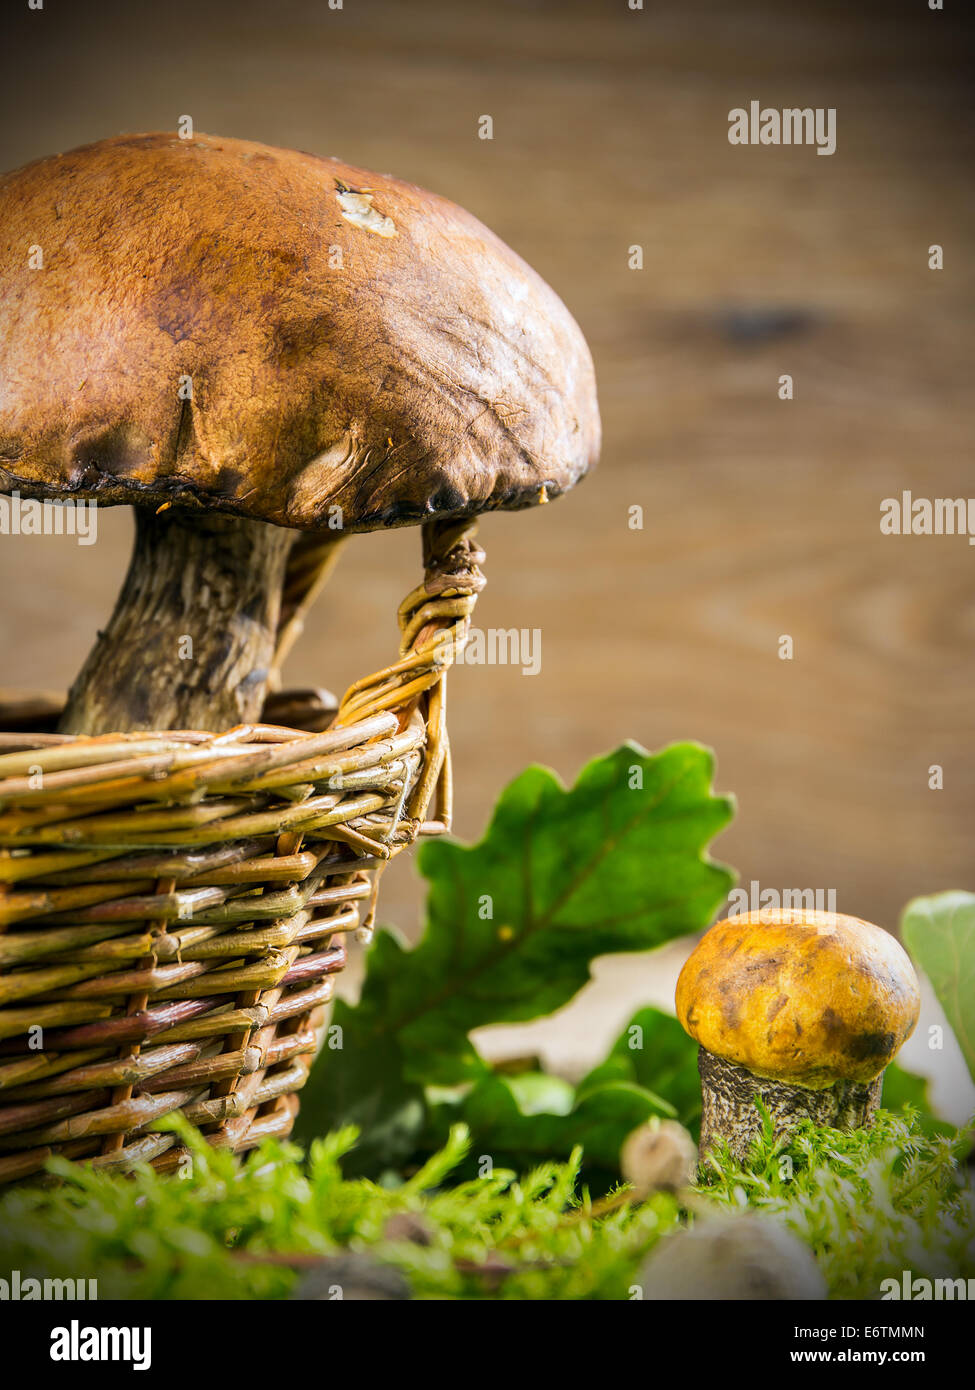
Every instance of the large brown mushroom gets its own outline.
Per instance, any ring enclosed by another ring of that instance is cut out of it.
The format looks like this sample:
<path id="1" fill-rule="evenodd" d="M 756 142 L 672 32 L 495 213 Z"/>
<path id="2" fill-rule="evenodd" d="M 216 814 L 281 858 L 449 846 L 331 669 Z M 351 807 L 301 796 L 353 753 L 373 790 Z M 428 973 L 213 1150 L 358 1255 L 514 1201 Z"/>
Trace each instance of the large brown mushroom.
<path id="1" fill-rule="evenodd" d="M 114 612 L 70 692 L 60 728 L 71 732 L 229 726 L 259 715 L 274 657 L 288 557 L 297 530 L 314 534 L 293 553 L 289 619 L 314 590 L 339 538 L 354 532 L 531 505 L 557 496 L 579 480 L 598 453 L 599 425 L 591 360 L 582 334 L 560 300 L 522 260 L 466 211 L 412 185 L 328 159 L 231 139 L 150 134 L 115 138 L 34 163 L 0 179 L 0 253 L 4 290 L 0 322 L 0 491 L 38 498 L 83 499 L 135 507 L 136 533 L 131 563 Z"/>
<path id="2" fill-rule="evenodd" d="M 775 1136 L 787 1136 L 803 1118 L 842 1130 L 868 1125 L 880 1101 L 882 1073 L 916 1025 L 920 1007 L 919 985 L 909 958 L 893 936 L 868 922 L 836 913 L 787 909 L 767 909 L 723 920 L 708 931 L 684 965 L 676 987 L 676 1013 L 685 1030 L 698 1042 L 703 1101 L 701 1156 L 722 1139 L 742 1162 L 764 1123 L 756 1099 L 768 1110 Z"/>

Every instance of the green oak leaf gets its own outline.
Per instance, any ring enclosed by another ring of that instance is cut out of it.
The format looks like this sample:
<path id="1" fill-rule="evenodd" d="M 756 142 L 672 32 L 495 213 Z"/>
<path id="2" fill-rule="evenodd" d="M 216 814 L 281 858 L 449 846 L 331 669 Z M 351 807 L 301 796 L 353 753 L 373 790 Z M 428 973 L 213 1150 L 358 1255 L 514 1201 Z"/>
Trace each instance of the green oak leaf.
<path id="1" fill-rule="evenodd" d="M 698 1046 L 686 1033 L 676 1018 L 652 1007 L 645 1007 L 635 1014 L 613 1046 L 605 1060 L 591 1071 L 579 1084 L 578 1091 L 580 1097 L 611 1081 L 632 1083 L 657 1096 L 668 1108 L 667 1112 L 695 1134 L 699 1124 L 701 1108 L 701 1086 L 697 1063 Z"/>
<path id="2" fill-rule="evenodd" d="M 960 1046 L 971 1075 L 975 1080 L 975 894 L 962 891 L 948 891 L 933 896 L 917 898 L 907 905 L 902 920 L 902 933 L 905 944 L 916 962 L 928 977 Z"/>
<path id="3" fill-rule="evenodd" d="M 484 840 L 471 848 L 443 840 L 426 844 L 418 863 L 430 883 L 427 935 L 413 953 L 409 981 L 398 982 L 407 1020 L 402 1030 L 413 1077 L 446 1085 L 480 1073 L 482 1065 L 465 1037 L 476 1026 L 534 1019 L 560 1009 L 589 979 L 592 959 L 611 952 L 647 950 L 705 926 L 734 881 L 729 871 L 706 858 L 704 846 L 732 818 L 731 803 L 712 795 L 713 756 L 698 744 L 675 745 L 654 756 L 632 743 L 588 764 L 568 792 L 551 771 L 533 766 L 505 789 Z M 427 1002 L 422 1014 L 417 1011 L 417 993 Z"/>
<path id="4" fill-rule="evenodd" d="M 732 801 L 712 794 L 713 755 L 692 742 L 671 746 L 654 755 L 632 742 L 588 764 L 570 790 L 548 769 L 531 766 L 504 790 L 483 840 L 470 847 L 446 839 L 425 844 L 418 865 L 429 882 L 426 932 L 409 952 L 388 931 L 377 934 L 359 1004 L 341 1009 L 342 1050 L 322 1053 L 306 1088 L 296 1133 L 306 1139 L 362 1116 L 376 1090 L 415 1097 L 419 1088 L 483 1081 L 489 1071 L 468 1038 L 471 1031 L 485 1025 L 534 1019 L 562 1008 L 589 979 L 592 960 L 610 952 L 647 950 L 705 927 L 735 881 L 731 871 L 707 857 L 706 845 L 733 817 Z"/>

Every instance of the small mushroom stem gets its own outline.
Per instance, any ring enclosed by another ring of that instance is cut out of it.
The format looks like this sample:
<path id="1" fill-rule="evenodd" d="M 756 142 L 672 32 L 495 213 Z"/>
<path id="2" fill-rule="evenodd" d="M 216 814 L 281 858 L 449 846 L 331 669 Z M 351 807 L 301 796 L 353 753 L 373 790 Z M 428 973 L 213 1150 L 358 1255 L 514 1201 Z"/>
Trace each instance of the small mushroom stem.
<path id="1" fill-rule="evenodd" d="M 754 1102 L 759 1097 L 772 1119 L 774 1138 L 787 1137 L 803 1119 L 809 1119 L 818 1125 L 844 1130 L 864 1127 L 871 1122 L 879 1104 L 882 1084 L 882 1075 L 867 1083 L 839 1080 L 820 1090 L 796 1084 L 758 1077 L 742 1066 L 718 1057 L 701 1046 L 697 1057 L 702 1084 L 702 1111 L 700 1151 L 702 1160 L 720 1139 L 726 1141 L 733 1155 L 743 1164 L 747 1159 L 752 1142 L 761 1132 L 764 1119 Z"/>
<path id="2" fill-rule="evenodd" d="M 263 522 L 173 509 L 157 513 L 137 507 L 135 539 L 128 572 L 107 627 L 100 634 L 72 688 L 58 730 L 86 734 L 192 728 L 219 731 L 260 717 L 274 654 L 285 566 L 295 533 Z"/>

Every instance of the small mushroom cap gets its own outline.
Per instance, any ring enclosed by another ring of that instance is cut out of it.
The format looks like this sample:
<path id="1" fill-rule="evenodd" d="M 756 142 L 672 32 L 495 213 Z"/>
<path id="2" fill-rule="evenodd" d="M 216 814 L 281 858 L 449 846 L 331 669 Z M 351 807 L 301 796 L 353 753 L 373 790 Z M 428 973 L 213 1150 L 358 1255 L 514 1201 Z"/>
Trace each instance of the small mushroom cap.
<path id="1" fill-rule="evenodd" d="M 591 357 L 580 330 L 558 297 L 525 262 L 465 210 L 416 186 L 329 159 L 233 139 L 152 134 L 114 138 L 33 163 L 0 179 L 0 492 L 94 498 L 101 503 L 200 506 L 300 529 L 331 528 L 358 531 L 548 501 L 572 486 L 597 459 L 600 430 Z"/>
<path id="2" fill-rule="evenodd" d="M 881 928 L 851 916 L 815 911 L 765 909 L 722 921 L 709 930 L 683 966 L 676 988 L 676 1011 L 682 1027 L 708 1051 L 757 1075 L 818 1089 L 842 1079 L 866 1083 L 879 1075 L 914 1029 L 920 1009 L 919 985 L 909 958 L 895 938 Z"/>
<path id="3" fill-rule="evenodd" d="M 620 1168 L 622 1177 L 630 1184 L 637 1200 L 643 1200 L 655 1191 L 676 1191 L 688 1186 L 694 1181 L 698 1166 L 698 1148 L 688 1131 L 676 1121 L 654 1119 L 639 1126 L 627 1136 L 620 1150 Z"/>

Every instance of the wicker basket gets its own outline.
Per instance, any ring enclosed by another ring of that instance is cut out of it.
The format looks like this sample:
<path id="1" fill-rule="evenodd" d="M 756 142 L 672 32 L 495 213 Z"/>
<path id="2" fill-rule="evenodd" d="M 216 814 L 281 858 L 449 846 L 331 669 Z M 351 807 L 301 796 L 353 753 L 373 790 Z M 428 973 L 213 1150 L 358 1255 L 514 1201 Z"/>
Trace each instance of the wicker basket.
<path id="1" fill-rule="evenodd" d="M 270 722 L 221 732 L 157 732 L 89 738 L 23 731 L 0 733 L 0 1183 L 36 1174 L 53 1153 L 120 1170 L 142 1159 L 165 1171 L 178 1168 L 185 1151 L 174 1134 L 154 1131 L 154 1121 L 179 1110 L 217 1146 L 246 1151 L 268 1135 L 288 1135 L 320 1040 L 335 976 L 345 963 L 344 936 L 360 924 L 371 928 L 380 868 L 419 835 L 445 829 L 450 817 L 450 762 L 445 723 L 445 673 L 466 636 L 470 614 L 483 581 L 469 525 L 424 527 L 426 579 L 400 606 L 401 650 L 397 663 L 350 688 L 336 714 L 312 698 L 277 696 L 264 708 L 268 719 L 290 710 L 297 728 Z M 0 708 L 0 730 L 22 727 L 25 709 Z"/>

